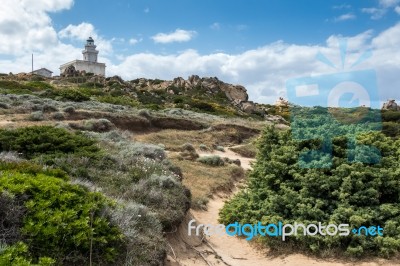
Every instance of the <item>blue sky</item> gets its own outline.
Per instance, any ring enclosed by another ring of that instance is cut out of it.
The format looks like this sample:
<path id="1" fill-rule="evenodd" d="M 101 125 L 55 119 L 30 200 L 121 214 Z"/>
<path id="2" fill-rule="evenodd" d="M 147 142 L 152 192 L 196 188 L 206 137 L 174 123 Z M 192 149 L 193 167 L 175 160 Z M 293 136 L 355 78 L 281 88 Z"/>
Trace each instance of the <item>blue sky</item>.
<path id="1" fill-rule="evenodd" d="M 252 100 L 260 102 L 273 102 L 280 96 L 286 97 L 285 82 L 292 78 L 333 73 L 339 69 L 333 69 L 315 59 L 317 53 L 322 53 L 335 64 L 340 64 L 339 38 L 348 38 L 349 46 L 347 57 L 349 63 L 369 49 L 374 55 L 356 69 L 368 68 L 376 71 L 381 101 L 390 98 L 400 99 L 400 82 L 398 78 L 400 71 L 400 0 L 370 0 L 356 1 L 320 0 L 264 0 L 237 0 L 233 1 L 221 0 L 134 0 L 129 1 L 93 0 L 3 0 L 0 12 L 0 72 L 30 72 L 30 55 L 34 54 L 35 68 L 46 67 L 59 74 L 58 67 L 62 64 L 82 57 L 81 53 L 85 40 L 90 35 L 94 38 L 100 52 L 99 60 L 107 64 L 106 75 L 118 75 L 128 80 L 140 77 L 170 79 L 179 76 L 186 78 L 193 73 L 202 76 L 217 76 L 223 81 L 246 86 Z"/>
<path id="2" fill-rule="evenodd" d="M 378 32 L 394 24 L 400 18 L 394 9 L 388 9 L 383 17 L 379 19 L 371 19 L 371 14 L 362 11 L 366 8 L 379 8 L 379 3 L 375 0 L 354 1 L 348 2 L 329 0 L 271 0 L 267 1 L 253 0 L 238 0 L 234 1 L 222 0 L 204 0 L 200 1 L 190 0 L 144 0 L 132 1 L 87 0 L 76 1 L 70 10 L 51 14 L 52 20 L 56 30 L 60 30 L 71 24 L 89 23 L 95 26 L 99 34 L 106 39 L 135 39 L 139 41 L 134 47 L 127 42 L 121 42 L 115 41 L 114 47 L 122 54 L 126 54 L 142 52 L 171 53 L 186 49 L 195 49 L 201 53 L 209 53 L 220 51 L 231 53 L 241 52 L 281 40 L 285 42 L 307 45 L 324 43 L 327 37 L 334 35 L 352 36 L 370 29 Z M 154 43 L 151 37 L 161 32 L 166 33 L 172 33 L 177 29 L 197 32 L 190 41 L 167 44 Z"/>

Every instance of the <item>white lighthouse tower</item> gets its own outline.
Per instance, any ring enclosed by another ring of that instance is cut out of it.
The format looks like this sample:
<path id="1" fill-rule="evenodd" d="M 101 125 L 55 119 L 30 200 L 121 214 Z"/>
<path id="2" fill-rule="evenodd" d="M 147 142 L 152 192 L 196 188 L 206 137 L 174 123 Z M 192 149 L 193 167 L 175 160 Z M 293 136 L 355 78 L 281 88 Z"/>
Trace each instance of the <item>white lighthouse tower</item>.
<path id="1" fill-rule="evenodd" d="M 97 58 L 99 51 L 95 49 L 98 46 L 94 45 L 94 39 L 93 41 L 92 37 L 89 37 L 86 42 L 85 48 L 86 49 L 82 51 L 83 56 L 83 60 L 86 61 L 97 63 Z"/>
<path id="2" fill-rule="evenodd" d="M 85 48 L 82 52 L 83 56 L 83 60 L 75 60 L 67 63 L 60 66 L 60 71 L 61 75 L 66 75 L 70 71 L 74 72 L 77 71 L 83 73 L 83 72 L 88 73 L 92 73 L 96 75 L 105 76 L 105 67 L 106 67 L 104 63 L 98 63 L 98 55 L 99 51 L 96 50 L 96 46 L 91 36 L 86 41 Z"/>

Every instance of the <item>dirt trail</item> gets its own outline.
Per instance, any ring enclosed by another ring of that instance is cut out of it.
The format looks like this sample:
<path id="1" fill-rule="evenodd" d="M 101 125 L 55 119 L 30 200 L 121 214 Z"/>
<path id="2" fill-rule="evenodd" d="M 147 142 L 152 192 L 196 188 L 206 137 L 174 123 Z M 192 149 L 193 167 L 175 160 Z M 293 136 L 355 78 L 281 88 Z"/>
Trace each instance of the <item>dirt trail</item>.
<path id="1" fill-rule="evenodd" d="M 214 195 L 214 198 L 210 200 L 207 206 L 207 211 L 199 211 L 191 210 L 182 224 L 174 233 L 167 236 L 170 249 L 166 265 L 171 266 L 196 266 L 200 265 L 211 266 L 217 265 L 236 266 L 252 266 L 256 265 L 261 266 L 267 265 L 278 266 L 307 266 L 311 265 L 334 266 L 347 266 L 356 265 L 367 266 L 400 265 L 400 261 L 389 261 L 381 259 L 372 261 L 356 261 L 350 262 L 327 260 L 322 260 L 305 256 L 301 254 L 295 254 L 279 256 L 275 256 L 266 249 L 259 249 L 255 246 L 251 244 L 243 238 L 233 237 L 225 235 L 205 237 L 204 242 L 200 237 L 188 236 L 188 231 L 187 227 L 188 223 L 191 219 L 195 219 L 198 224 L 211 224 L 215 225 L 219 224 L 218 219 L 218 215 L 226 200 L 239 190 L 236 187 L 231 195 L 223 194 Z M 209 155 L 218 155 L 232 159 L 240 159 L 243 169 L 251 169 L 251 163 L 254 159 L 245 158 L 229 150 L 225 152 L 216 151 L 212 153 L 198 153 L 202 156 Z"/>

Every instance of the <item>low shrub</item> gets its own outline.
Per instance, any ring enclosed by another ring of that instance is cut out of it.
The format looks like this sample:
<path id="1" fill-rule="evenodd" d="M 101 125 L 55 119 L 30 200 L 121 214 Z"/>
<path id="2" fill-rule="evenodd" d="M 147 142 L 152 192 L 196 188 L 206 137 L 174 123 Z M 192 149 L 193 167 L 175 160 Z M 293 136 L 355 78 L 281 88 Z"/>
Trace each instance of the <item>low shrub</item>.
<path id="1" fill-rule="evenodd" d="M 106 96 L 97 96 L 96 99 L 99 102 L 109 103 L 112 104 L 126 106 L 135 107 L 139 106 L 140 103 L 136 100 L 128 96 L 112 96 L 108 95 Z"/>
<path id="2" fill-rule="evenodd" d="M 37 112 L 32 112 L 29 117 L 28 119 L 32 121 L 43 121 L 44 119 L 44 113 L 41 111 L 35 111 Z"/>
<path id="3" fill-rule="evenodd" d="M 31 81 L 27 83 L 26 82 L 26 87 L 27 86 L 39 89 L 40 90 L 46 90 L 48 89 L 53 90 L 54 88 L 53 86 L 46 82 L 40 81 Z"/>
<path id="4" fill-rule="evenodd" d="M 209 150 L 208 146 L 204 144 L 200 144 L 199 147 L 200 150 L 203 151 L 208 151 Z"/>
<path id="5" fill-rule="evenodd" d="M 96 263 L 104 262 L 112 263 L 118 256 L 118 247 L 122 246 L 123 236 L 117 227 L 111 224 L 101 211 L 111 203 L 101 194 L 89 192 L 79 186 L 70 184 L 64 180 L 45 174 L 34 175 L 15 171 L 3 171 L 0 177 L 0 190 L 5 191 L 23 199 L 26 210 L 21 228 L 22 240 L 27 246 L 33 261 L 38 261 L 40 257 L 48 257 L 64 264 L 87 264 L 89 252 Z M 9 258 L 10 262 L 16 258 Z M 4 208 L 3 204 L 0 208 Z"/>
<path id="6" fill-rule="evenodd" d="M 26 158 L 31 159 L 43 155 L 59 156 L 63 154 L 73 154 L 81 156 L 85 156 L 91 158 L 97 156 L 100 150 L 95 144 L 95 141 L 88 138 L 79 133 L 71 133 L 63 129 L 49 126 L 34 126 L 32 127 L 21 128 L 10 130 L 0 129 L 0 151 L 15 151 L 23 154 Z"/>
<path id="7" fill-rule="evenodd" d="M 25 85 L 15 81 L 1 80 L 0 81 L 0 91 L 1 93 L 10 94 L 31 94 L 32 92 L 37 90 L 37 88 Z"/>
<path id="8" fill-rule="evenodd" d="M 241 166 L 241 162 L 240 159 L 231 159 L 227 157 L 223 157 L 225 158 L 222 158 L 224 162 L 230 164 L 234 164 L 238 166 Z"/>
<path id="9" fill-rule="evenodd" d="M 143 156 L 147 158 L 163 161 L 166 157 L 164 150 L 161 147 L 157 145 L 147 144 L 136 142 L 135 142 L 128 145 L 121 144 L 125 146 L 123 148 L 121 145 L 121 149 L 120 153 L 127 158 L 133 158 Z"/>
<path id="10" fill-rule="evenodd" d="M 133 199 L 137 202 L 142 204 L 148 207 L 155 212 L 157 217 L 165 229 L 169 228 L 180 223 L 184 217 L 187 211 L 190 207 L 190 200 L 191 196 L 190 191 L 186 188 L 172 176 L 154 175 L 147 179 L 141 179 L 137 185 L 133 187 L 125 193 L 124 197 L 127 198 Z"/>
<path id="11" fill-rule="evenodd" d="M 52 114 L 52 118 L 56 120 L 64 120 L 65 118 L 65 116 L 63 112 L 54 112 L 56 113 Z"/>
<path id="12" fill-rule="evenodd" d="M 60 99 L 66 101 L 64 100 L 78 102 L 89 101 L 90 99 L 90 97 L 76 89 L 63 89 L 58 91 L 57 91 L 56 95 L 60 97 Z"/>
<path id="13" fill-rule="evenodd" d="M 223 159 L 220 156 L 216 155 L 212 155 L 208 156 L 203 156 L 197 159 L 198 162 L 212 166 L 223 166 L 225 164 Z"/>
<path id="14" fill-rule="evenodd" d="M 192 103 L 190 105 L 191 107 L 200 111 L 211 112 L 211 113 L 216 111 L 215 110 L 214 107 L 210 104 L 206 102 L 195 100 L 197 101 L 192 101 Z"/>
<path id="15" fill-rule="evenodd" d="M 100 119 L 94 119 L 86 120 L 82 123 L 84 124 L 76 123 L 69 123 L 69 126 L 74 129 L 89 131 L 100 132 L 106 132 L 115 129 L 115 125 L 107 119 L 102 118 Z"/>
<path id="16" fill-rule="evenodd" d="M 38 263 L 32 263 L 32 259 L 30 253 L 26 244 L 22 242 L 19 242 L 11 246 L 5 246 L 0 252 L 0 265 L 5 265 L 38 266 L 48 266 L 55 265 L 56 261 L 54 259 L 47 257 L 38 257 Z"/>
<path id="17" fill-rule="evenodd" d="M 146 118 L 149 119 L 151 118 L 151 114 L 150 114 L 149 110 L 145 109 L 141 109 L 140 111 L 139 109 L 138 115 Z"/>
<path id="18" fill-rule="evenodd" d="M 72 106 L 69 106 L 65 107 L 63 111 L 66 113 L 71 114 L 75 112 L 75 108 Z"/>
<path id="19" fill-rule="evenodd" d="M 191 161 L 195 160 L 199 158 L 199 156 L 196 152 L 195 150 L 184 150 L 184 151 L 179 153 L 180 158 L 184 160 L 191 160 Z"/>
<path id="20" fill-rule="evenodd" d="M 217 146 L 216 145 L 215 150 L 223 152 L 225 152 L 225 150 L 223 146 Z"/>
<path id="21" fill-rule="evenodd" d="M 0 102 L 0 108 L 3 109 L 8 109 L 11 107 L 7 104 L 2 102 Z"/>
<path id="22" fill-rule="evenodd" d="M 166 250 L 165 248 L 166 244 L 163 237 L 162 226 L 155 213 L 145 206 L 140 204 L 123 202 L 116 208 L 108 210 L 112 223 L 118 226 L 124 235 L 125 236 L 126 254 L 123 265 L 163 265 Z"/>
<path id="23" fill-rule="evenodd" d="M 190 143 L 186 143 L 182 145 L 181 148 L 182 151 L 187 151 L 194 152 L 195 150 L 194 146 Z"/>
<path id="24" fill-rule="evenodd" d="M 20 229 L 22 226 L 24 217 L 27 211 L 25 206 L 23 205 L 22 198 L 11 194 L 6 191 L 2 191 L 4 192 L 0 192 L 0 243 L 10 245 L 14 244 L 22 240 Z"/>
<path id="25" fill-rule="evenodd" d="M 43 104 L 42 111 L 45 112 L 57 112 L 58 110 L 59 109 L 51 105 L 45 104 L 44 106 Z"/>

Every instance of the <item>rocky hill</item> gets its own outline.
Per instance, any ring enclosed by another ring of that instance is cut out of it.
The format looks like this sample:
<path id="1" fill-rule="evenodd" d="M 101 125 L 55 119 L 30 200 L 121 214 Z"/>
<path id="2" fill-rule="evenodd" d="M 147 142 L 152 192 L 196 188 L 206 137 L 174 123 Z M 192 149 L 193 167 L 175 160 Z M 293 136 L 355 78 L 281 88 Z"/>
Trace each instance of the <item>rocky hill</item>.
<path id="1" fill-rule="evenodd" d="M 249 96 L 245 87 L 240 85 L 235 85 L 223 82 L 216 77 L 205 77 L 201 78 L 196 75 L 192 75 L 186 80 L 180 76 L 171 80 L 156 80 L 142 78 L 133 80 L 127 83 L 137 92 L 144 94 L 149 93 L 154 97 L 161 99 L 163 104 L 174 104 L 185 109 L 189 109 L 192 103 L 196 108 L 211 112 L 216 111 L 222 107 L 233 107 L 238 114 L 253 114 L 263 116 L 266 112 L 253 102 L 248 100 Z M 122 86 L 127 84 L 117 77 L 112 77 L 110 81 L 118 81 Z M 188 96 L 194 99 L 194 103 L 190 100 L 183 97 Z"/>
<path id="2" fill-rule="evenodd" d="M 178 77 L 171 80 L 149 79 L 141 78 L 129 81 L 124 80 L 118 76 L 105 78 L 84 73 L 80 73 L 64 77 L 55 77 L 51 79 L 45 79 L 41 77 L 22 73 L 17 75 L 5 75 L 0 78 L 4 80 L 27 81 L 46 81 L 54 87 L 78 87 L 81 92 L 85 93 L 89 96 L 96 96 L 102 101 L 111 101 L 111 98 L 105 96 L 111 96 L 114 104 L 121 104 L 129 102 L 129 105 L 134 106 L 143 105 L 143 107 L 157 110 L 167 108 L 178 108 L 220 115 L 247 117 L 251 116 L 257 119 L 263 119 L 266 114 L 265 106 L 260 105 L 250 101 L 246 88 L 240 85 L 235 85 L 224 82 L 215 77 L 205 77 L 201 78 L 196 75 L 189 76 L 186 80 L 182 77 Z M 120 98 L 121 102 L 115 102 L 116 98 Z"/>

